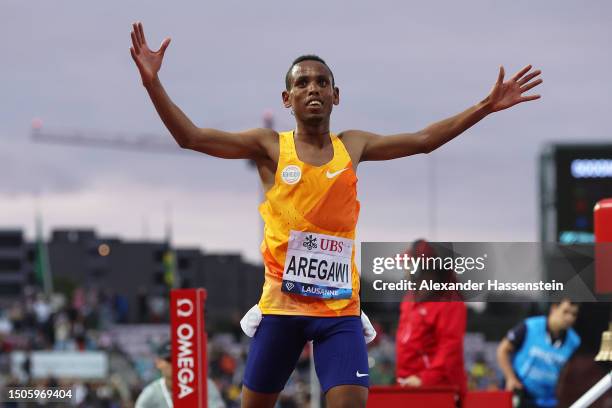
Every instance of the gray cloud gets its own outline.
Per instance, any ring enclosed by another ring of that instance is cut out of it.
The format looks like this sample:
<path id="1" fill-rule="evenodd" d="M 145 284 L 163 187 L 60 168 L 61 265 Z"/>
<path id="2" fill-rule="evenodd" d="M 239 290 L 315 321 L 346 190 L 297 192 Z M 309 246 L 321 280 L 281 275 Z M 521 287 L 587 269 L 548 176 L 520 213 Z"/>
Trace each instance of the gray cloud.
<path id="1" fill-rule="evenodd" d="M 496 77 L 498 65 L 503 63 L 509 76 L 528 62 L 543 70 L 545 82 L 541 87 L 542 100 L 492 116 L 434 154 L 438 185 L 438 238 L 484 239 L 488 236 L 509 239 L 537 239 L 536 158 L 541 146 L 549 141 L 609 140 L 608 116 L 612 105 L 612 86 L 609 79 L 612 63 L 609 51 L 611 3 L 602 0 L 583 4 L 553 1 L 500 3 L 491 1 L 414 3 L 400 2 L 310 1 L 307 7 L 290 3 L 252 2 L 183 2 L 179 5 L 160 2 L 21 2 L 14 0 L 3 2 L 0 18 L 2 64 L 0 79 L 3 107 L 0 111 L 0 173 L 0 194 L 93 193 L 98 186 L 120 181 L 145 189 L 204 193 L 207 200 L 247 191 L 257 197 L 257 179 L 243 162 L 224 161 L 191 154 L 182 156 L 146 154 L 31 144 L 27 138 L 32 117 L 41 117 L 48 128 L 93 129 L 112 132 L 167 134 L 146 96 L 128 53 L 130 22 L 144 20 L 149 42 L 158 45 L 165 35 L 173 37 L 162 72 L 162 80 L 176 103 L 199 125 L 235 129 L 259 126 L 262 112 L 271 108 L 282 128 L 292 127 L 292 118 L 279 104 L 284 75 L 290 61 L 300 53 L 316 52 L 329 61 L 341 89 L 341 104 L 333 114 L 333 129 L 359 128 L 386 133 L 417 130 L 436 120 L 457 113 L 485 96 Z M 362 206 L 361 239 L 407 234 L 403 241 L 429 232 L 421 214 L 427 214 L 427 157 L 417 157 L 384 164 L 365 164 L 359 171 Z M 12 206 L 11 198 L 0 200 L 3 209 Z M 186 225 L 183 234 L 191 236 L 198 234 Z M 512 222 L 500 221 L 501 209 Z M 251 237 L 239 248 L 253 245 Z M 117 209 L 117 217 L 131 217 Z"/>

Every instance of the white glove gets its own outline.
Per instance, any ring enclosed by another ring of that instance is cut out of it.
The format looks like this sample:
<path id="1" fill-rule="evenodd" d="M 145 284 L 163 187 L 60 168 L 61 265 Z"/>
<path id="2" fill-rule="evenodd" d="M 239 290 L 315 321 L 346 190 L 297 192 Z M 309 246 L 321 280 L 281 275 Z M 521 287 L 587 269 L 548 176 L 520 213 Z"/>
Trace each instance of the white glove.
<path id="1" fill-rule="evenodd" d="M 377 334 L 374 328 L 366 314 L 362 311 L 361 314 L 361 320 L 363 328 L 364 335 L 366 343 L 367 344 L 374 340 Z"/>
<path id="2" fill-rule="evenodd" d="M 263 317 L 259 306 L 256 304 L 244 315 L 240 322 L 240 325 L 244 333 L 249 337 L 253 337 Z M 361 313 L 361 319 L 365 340 L 367 344 L 374 340 L 377 334 L 369 319 L 363 311 Z"/>
<path id="3" fill-rule="evenodd" d="M 249 337 L 253 337 L 263 317 L 262 313 L 258 305 L 256 304 L 244 315 L 240 322 L 241 327 L 244 333 Z"/>

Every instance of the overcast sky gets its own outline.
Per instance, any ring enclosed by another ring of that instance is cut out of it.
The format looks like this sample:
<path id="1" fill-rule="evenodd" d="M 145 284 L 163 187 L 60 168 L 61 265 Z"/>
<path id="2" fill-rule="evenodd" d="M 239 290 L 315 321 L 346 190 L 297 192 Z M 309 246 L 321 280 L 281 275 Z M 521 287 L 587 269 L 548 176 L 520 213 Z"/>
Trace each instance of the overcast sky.
<path id="1" fill-rule="evenodd" d="M 359 1 L 184 1 L 177 3 L 154 1 L 38 1 L 4 0 L 0 6 L 0 96 L 3 102 L 0 111 L 0 228 L 18 227 L 33 237 L 35 210 L 40 208 L 47 232 L 56 227 L 94 227 L 99 233 L 129 239 L 162 239 L 167 205 L 171 207 L 175 243 L 215 251 L 241 252 L 247 259 L 257 260 L 261 225 L 257 210 L 261 190 L 254 172 L 242 161 L 221 160 L 190 152 L 182 155 L 142 153 L 32 143 L 29 136 L 32 118 L 42 118 L 43 128 L 169 136 L 150 103 L 129 54 L 131 21 L 143 20 L 148 42 L 157 46 L 166 35 L 172 37 L 160 77 L 172 99 L 199 125 L 234 130 L 260 126 L 264 110 L 273 112 L 279 130 L 292 129 L 292 118 L 280 103 L 284 75 L 292 59 L 303 53 L 317 53 L 330 64 L 340 88 L 341 102 L 332 115 L 332 131 L 356 128 L 385 134 L 418 130 L 430 123 L 462 111 L 486 96 L 502 63 L 509 76 L 528 63 L 543 70 L 544 84 L 537 88 L 543 99 L 493 115 L 431 155 L 360 165 L 358 190 L 362 206 L 358 235 L 360 241 L 408 241 L 422 236 L 443 241 L 532 241 L 538 238 L 537 157 L 544 144 L 555 141 L 611 141 L 612 4 L 608 1 L 435 1 L 427 2 Z M 427 187 L 434 168 L 436 206 L 431 202 Z M 437 227 L 433 233 L 429 221 L 434 213 Z"/>

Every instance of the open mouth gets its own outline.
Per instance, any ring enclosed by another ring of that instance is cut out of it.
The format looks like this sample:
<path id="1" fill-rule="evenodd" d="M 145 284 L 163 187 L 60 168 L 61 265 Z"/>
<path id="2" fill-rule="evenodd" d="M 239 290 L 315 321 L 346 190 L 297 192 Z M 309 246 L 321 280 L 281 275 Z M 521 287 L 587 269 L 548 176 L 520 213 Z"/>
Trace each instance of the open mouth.
<path id="1" fill-rule="evenodd" d="M 309 107 L 322 107 L 323 105 L 323 103 L 319 100 L 312 100 L 307 103 L 308 108 Z"/>

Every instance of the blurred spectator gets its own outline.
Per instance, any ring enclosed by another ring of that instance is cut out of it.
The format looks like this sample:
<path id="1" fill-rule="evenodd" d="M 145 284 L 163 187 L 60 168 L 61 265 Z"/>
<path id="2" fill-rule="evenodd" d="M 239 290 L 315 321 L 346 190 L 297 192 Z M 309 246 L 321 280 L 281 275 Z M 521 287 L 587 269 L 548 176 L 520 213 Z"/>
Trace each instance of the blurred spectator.
<path id="1" fill-rule="evenodd" d="M 41 293 L 36 296 L 36 299 L 33 304 L 32 308 L 35 314 L 36 320 L 39 325 L 43 325 L 46 324 L 51 314 L 51 307 L 45 296 Z"/>
<path id="2" fill-rule="evenodd" d="M 78 311 L 82 310 L 85 304 L 85 291 L 83 288 L 79 287 L 74 290 L 73 295 L 72 307 Z"/>
<path id="3" fill-rule="evenodd" d="M 419 291 L 415 295 L 409 294 L 400 307 L 400 319 L 396 337 L 396 348 L 397 352 L 396 369 L 397 382 L 401 385 L 414 387 L 427 386 L 457 386 L 462 399 L 467 391 L 467 378 L 464 365 L 463 339 L 466 329 L 467 310 L 457 293 L 426 291 Z M 422 268 L 414 273 L 419 288 L 421 281 L 430 280 L 434 282 L 454 282 L 454 272 L 441 268 Z M 436 250 L 423 239 L 414 242 L 409 254 L 414 257 L 433 258 L 438 256 Z"/>
<path id="4" fill-rule="evenodd" d="M 65 295 L 55 294 L 46 297 L 32 287 L 24 289 L 23 297 L 0 308 L 0 387 L 15 382 L 16 386 L 40 386 L 46 380 L 34 379 L 27 381 L 24 375 L 12 379 L 11 355 L 13 351 L 57 351 L 98 350 L 105 351 L 109 357 L 109 378 L 95 381 L 57 378 L 61 387 L 74 389 L 73 406 L 108 407 L 130 407 L 145 385 L 158 376 L 159 372 L 155 367 L 149 343 L 153 346 L 167 337 L 167 326 L 162 328 L 160 334 L 145 338 L 128 336 L 121 343 L 117 334 L 132 330 L 136 325 L 122 326 L 119 316 L 133 306 L 117 299 L 117 293 L 92 287 L 76 287 L 72 292 Z M 209 375 L 217 388 L 227 408 L 236 408 L 240 406 L 241 386 L 248 343 L 245 337 L 230 333 L 210 332 L 208 344 Z M 371 384 L 376 385 L 387 385 L 395 383 L 395 335 L 390 334 L 391 327 L 382 327 L 373 319 L 372 324 L 377 328 L 378 336 L 369 346 Z M 310 349 L 306 347 L 300 358 L 295 371 L 288 382 L 283 398 L 278 407 L 308 406 L 310 398 Z M 134 305 L 139 316 L 144 318 L 139 323 L 150 323 L 152 315 L 149 302 L 150 297 L 165 297 L 162 314 L 157 320 L 167 321 L 167 294 L 142 292 L 144 301 Z M 143 342 L 132 351 L 133 344 Z"/>
<path id="5" fill-rule="evenodd" d="M 55 315 L 54 322 L 54 338 L 55 342 L 54 348 L 57 350 L 67 350 L 69 345 L 69 341 L 71 329 L 70 322 L 68 316 L 65 312 L 61 311 Z"/>
<path id="6" fill-rule="evenodd" d="M 165 317 L 167 314 L 167 301 L 165 296 L 159 295 L 149 296 L 148 302 L 151 322 L 161 322 L 165 321 Z"/>
<path id="7" fill-rule="evenodd" d="M 173 408 L 172 393 L 172 375 L 171 352 L 171 345 L 168 340 L 158 348 L 155 360 L 155 364 L 161 374 L 162 377 L 146 386 L 136 401 L 135 408 Z M 209 377 L 207 380 L 207 398 L 208 396 L 207 406 L 211 408 L 225 408 L 225 405 L 213 381 Z"/>
<path id="8" fill-rule="evenodd" d="M 127 297 L 116 294 L 114 300 L 114 306 L 117 318 L 117 323 L 126 323 L 128 320 L 128 312 L 129 310 Z"/>
<path id="9" fill-rule="evenodd" d="M 13 325 L 11 321 L 6 315 L 4 312 L 0 310 L 0 336 L 3 335 L 11 333 L 13 329 Z"/>
<path id="10" fill-rule="evenodd" d="M 514 391 L 520 396 L 520 407 L 555 407 L 558 403 L 556 396 L 556 386 L 562 370 L 580 344 L 580 336 L 571 328 L 576 320 L 579 308 L 578 304 L 565 299 L 558 303 L 551 304 L 548 316 L 537 316 L 528 318 L 510 330 L 506 336 L 500 343 L 497 353 L 498 361 L 506 379 L 506 389 Z"/>
<path id="11" fill-rule="evenodd" d="M 149 314 L 148 303 L 149 305 L 147 290 L 143 287 L 138 288 L 138 297 L 137 295 L 138 303 L 138 315 L 139 321 L 144 322 L 149 320 Z"/>
<path id="12" fill-rule="evenodd" d="M 483 353 L 479 353 L 476 358 L 469 371 L 469 389 L 497 390 L 497 376 L 494 369 L 488 364 Z"/>

